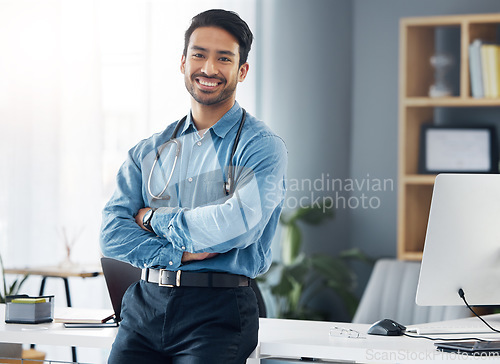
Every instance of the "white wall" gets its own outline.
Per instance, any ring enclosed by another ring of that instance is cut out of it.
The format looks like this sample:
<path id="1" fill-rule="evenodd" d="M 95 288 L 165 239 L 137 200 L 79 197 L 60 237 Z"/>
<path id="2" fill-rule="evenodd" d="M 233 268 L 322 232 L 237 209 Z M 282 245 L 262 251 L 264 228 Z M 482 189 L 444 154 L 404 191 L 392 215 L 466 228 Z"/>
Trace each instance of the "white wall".
<path id="1" fill-rule="evenodd" d="M 348 0 L 315 0 L 311 1 L 295 0 L 265 0 L 259 2 L 261 16 L 259 34 L 261 45 L 260 73 L 258 103 L 259 116 L 284 138 L 289 152 L 288 189 L 285 212 L 299 205 L 313 202 L 320 198 L 336 195 L 334 191 L 329 191 L 325 182 L 334 178 L 345 180 L 349 175 L 350 125 L 351 116 L 352 2 Z M 339 209 L 333 222 L 316 229 L 308 229 L 306 250 L 335 252 L 348 246 L 348 230 L 347 209 Z M 312 181 L 313 188 L 308 188 L 308 181 Z"/>

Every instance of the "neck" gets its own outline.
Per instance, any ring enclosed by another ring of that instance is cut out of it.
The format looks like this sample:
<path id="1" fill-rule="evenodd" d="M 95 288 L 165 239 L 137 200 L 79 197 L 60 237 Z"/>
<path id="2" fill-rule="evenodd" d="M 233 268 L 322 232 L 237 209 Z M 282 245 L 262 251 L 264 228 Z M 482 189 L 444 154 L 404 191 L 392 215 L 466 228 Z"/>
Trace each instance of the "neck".
<path id="1" fill-rule="evenodd" d="M 211 127 L 225 114 L 233 107 L 235 101 L 236 100 L 232 99 L 220 104 L 212 105 L 202 105 L 192 99 L 192 113 L 193 121 L 197 129 L 200 130 L 207 129 Z"/>

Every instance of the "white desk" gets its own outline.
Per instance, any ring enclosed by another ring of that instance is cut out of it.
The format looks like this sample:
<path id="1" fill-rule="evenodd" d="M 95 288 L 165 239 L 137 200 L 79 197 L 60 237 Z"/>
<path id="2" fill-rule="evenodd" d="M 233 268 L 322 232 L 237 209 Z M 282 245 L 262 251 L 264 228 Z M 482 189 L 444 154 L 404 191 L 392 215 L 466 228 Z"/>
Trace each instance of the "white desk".
<path id="1" fill-rule="evenodd" d="M 440 352 L 436 350 L 433 341 L 422 339 L 409 338 L 405 336 L 391 337 L 368 335 L 366 333 L 370 325 L 290 320 L 262 319 L 259 336 L 259 346 L 256 351 L 256 357 L 263 358 L 267 357 L 298 358 L 304 357 L 334 361 L 365 363 L 409 363 L 436 362 L 443 363 L 472 362 L 500 362 L 500 357 L 486 358 L 481 358 Z M 483 324 L 476 318 L 471 317 L 466 319 L 417 326 L 421 327 L 428 326 L 433 327 L 438 326 L 461 327 L 468 326 L 481 328 Z M 353 329 L 361 333 L 362 338 L 356 339 L 352 338 L 334 337 L 329 335 L 330 329 L 335 326 Z M 500 339 L 500 334 L 475 334 L 471 336 L 489 339 Z M 488 320 L 496 327 L 500 327 L 500 315 L 494 315 L 494 321 L 492 315 Z M 464 338 L 472 335 L 439 335 L 439 337 Z"/>
<path id="2" fill-rule="evenodd" d="M 26 324 L 5 324 L 5 304 L 0 304 L 0 342 L 5 342 L 29 344 L 70 346 L 79 347 L 110 348 L 113 342 L 117 332 L 118 328 L 67 329 L 60 323 L 49 323 L 32 325 Z"/>
<path id="3" fill-rule="evenodd" d="M 259 344 L 248 363 L 259 363 L 261 358 L 271 357 L 290 358 L 308 357 L 317 359 L 364 363 L 412 363 L 433 362 L 446 363 L 469 362 L 500 362 L 500 357 L 470 357 L 454 354 L 440 353 L 435 350 L 433 342 L 422 339 L 413 339 L 406 337 L 389 337 L 365 335 L 369 325 L 292 320 L 266 319 L 260 319 Z M 4 315 L 5 305 L 0 305 L 0 342 L 12 342 L 30 344 L 71 346 L 103 348 L 110 348 L 117 332 L 117 328 L 86 329 L 66 329 L 59 323 L 31 325 L 5 324 L 3 319 Z M 333 337 L 329 335 L 330 329 L 334 326 L 349 328 L 359 331 L 365 338 L 360 339 Z M 476 318 L 470 318 L 446 322 L 441 325 L 463 327 L 481 327 L 482 323 Z M 500 327 L 500 315 L 493 315 L 488 317 L 488 321 L 495 327 Z M 500 339 L 500 334 L 475 334 L 474 336 L 492 339 Z M 426 324 L 432 326 L 437 324 Z M 456 337 L 465 337 L 461 335 Z"/>

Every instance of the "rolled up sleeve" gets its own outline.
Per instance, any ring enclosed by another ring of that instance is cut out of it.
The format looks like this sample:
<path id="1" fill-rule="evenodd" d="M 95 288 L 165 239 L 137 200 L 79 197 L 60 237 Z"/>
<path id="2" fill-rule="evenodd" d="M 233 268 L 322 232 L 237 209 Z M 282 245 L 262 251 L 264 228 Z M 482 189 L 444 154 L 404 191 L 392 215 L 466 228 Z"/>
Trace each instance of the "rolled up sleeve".
<path id="1" fill-rule="evenodd" d="M 161 266 L 170 267 L 174 269 L 180 266 L 183 252 L 175 247 L 166 239 L 144 230 L 135 222 L 135 215 L 145 204 L 142 193 L 142 180 L 140 166 L 138 162 L 137 147 L 130 151 L 127 159 L 121 167 L 117 176 L 117 186 L 113 195 L 106 205 L 103 211 L 100 242 L 103 255 L 109 257 L 128 262 L 136 267 L 146 267 Z"/>

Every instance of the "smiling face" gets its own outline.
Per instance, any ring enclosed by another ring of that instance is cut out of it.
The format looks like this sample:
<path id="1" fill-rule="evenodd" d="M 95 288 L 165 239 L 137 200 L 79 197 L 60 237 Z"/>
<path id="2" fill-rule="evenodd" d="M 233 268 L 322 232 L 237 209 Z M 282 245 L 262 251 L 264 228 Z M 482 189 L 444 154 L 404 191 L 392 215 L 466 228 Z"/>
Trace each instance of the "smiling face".
<path id="1" fill-rule="evenodd" d="M 239 45 L 235 37 L 223 29 L 215 27 L 200 27 L 193 32 L 190 38 L 186 54 L 181 57 L 181 71 L 184 75 L 186 88 L 196 102 L 201 105 L 210 106 L 216 105 L 231 108 L 234 103 L 237 83 L 244 80 L 248 71 L 248 63 L 239 66 Z"/>

